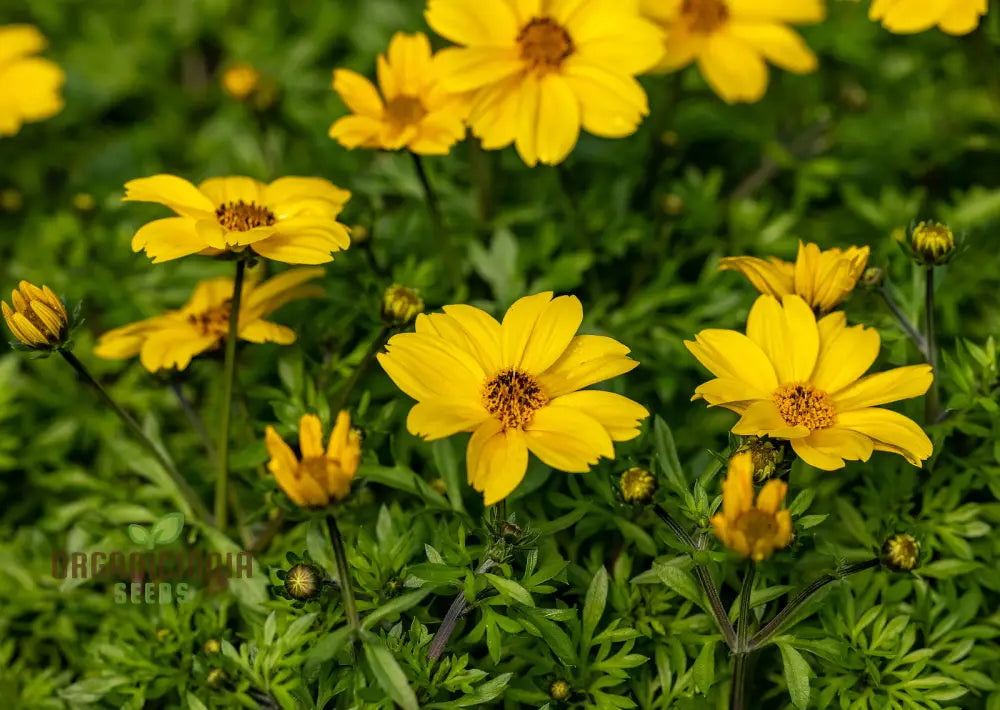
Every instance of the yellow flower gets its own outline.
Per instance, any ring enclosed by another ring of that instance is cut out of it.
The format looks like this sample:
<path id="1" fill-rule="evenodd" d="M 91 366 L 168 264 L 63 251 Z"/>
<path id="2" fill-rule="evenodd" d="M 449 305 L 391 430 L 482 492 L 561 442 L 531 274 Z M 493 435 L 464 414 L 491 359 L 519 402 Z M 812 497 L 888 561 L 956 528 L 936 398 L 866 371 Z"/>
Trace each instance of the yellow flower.
<path id="1" fill-rule="evenodd" d="M 815 310 L 822 314 L 832 310 L 847 298 L 864 272 L 870 252 L 869 247 L 850 247 L 845 250 L 835 248 L 823 251 L 814 243 L 804 244 L 800 240 L 797 260 L 794 264 L 772 257 L 768 260 L 746 256 L 724 258 L 720 260 L 720 270 L 736 270 L 745 275 L 759 292 L 779 298 L 789 294 L 795 294 L 801 297 Z"/>
<path id="2" fill-rule="evenodd" d="M 817 70 L 817 59 L 799 35 L 786 25 L 820 22 L 825 16 L 823 0 L 641 0 L 641 7 L 644 14 L 664 28 L 666 53 L 658 68 L 669 71 L 678 70 L 696 61 L 702 75 L 717 94 L 728 103 L 759 101 L 766 92 L 768 81 L 766 60 L 785 70 L 797 73 L 808 73 Z"/>
<path id="3" fill-rule="evenodd" d="M 382 322 L 388 325 L 402 326 L 408 323 L 424 310 L 424 303 L 416 290 L 398 284 L 394 284 L 384 291 L 381 309 Z"/>
<path id="4" fill-rule="evenodd" d="M 323 448 L 321 423 L 317 415 L 307 414 L 300 419 L 299 436 L 301 460 L 297 459 L 292 450 L 271 426 L 266 427 L 266 444 L 270 457 L 268 468 L 281 488 L 297 505 L 305 507 L 320 507 L 328 505 L 333 500 L 342 500 L 348 495 L 351 483 L 359 466 L 361 450 L 361 436 L 358 430 L 351 428 L 350 415 L 345 411 L 341 411 L 330 435 L 326 449 Z"/>
<path id="5" fill-rule="evenodd" d="M 333 88 L 354 114 L 338 119 L 330 128 L 329 135 L 348 149 L 359 147 L 398 150 L 405 147 L 418 154 L 447 154 L 455 143 L 463 138 L 469 106 L 467 97 L 444 91 L 434 69 L 430 44 L 422 32 L 409 35 L 399 32 L 394 35 L 385 54 L 377 58 L 378 80 L 382 95 L 368 79 L 350 70 L 336 69 L 333 75 Z"/>
<path id="6" fill-rule="evenodd" d="M 869 12 L 869 19 L 881 22 L 882 26 L 893 33 L 902 34 L 916 33 L 931 29 L 936 26 L 945 32 L 954 35 L 963 35 L 972 32 L 978 25 L 981 17 L 987 13 L 987 0 L 872 0 Z"/>
<path id="7" fill-rule="evenodd" d="M 247 177 L 208 178 L 197 187 L 182 178 L 163 174 L 129 181 L 126 185 L 125 201 L 157 202 L 171 208 L 178 216 L 156 220 L 139 228 L 132 241 L 133 251 L 144 251 L 156 263 L 194 254 L 217 255 L 227 251 L 240 252 L 249 247 L 255 253 L 266 258 L 294 264 L 316 264 L 332 261 L 331 252 L 347 249 L 350 242 L 348 229 L 336 219 L 351 194 L 322 178 L 285 177 L 266 184 Z"/>
<path id="8" fill-rule="evenodd" d="M 232 65 L 225 69 L 222 76 L 222 84 L 225 91 L 231 96 L 240 101 L 244 100 L 256 90 L 260 81 L 260 73 L 250 64 L 243 61 Z"/>
<path id="9" fill-rule="evenodd" d="M 875 406 L 924 395 L 933 380 L 931 367 L 925 364 L 902 367 L 862 377 L 875 361 L 881 344 L 878 331 L 860 326 L 848 327 L 843 311 L 833 312 L 818 321 L 806 302 L 796 295 L 784 296 L 783 304 L 768 294 L 757 298 L 748 318 L 746 335 L 732 330 L 704 330 L 684 345 L 717 378 L 698 386 L 693 399 L 705 399 L 710 406 L 723 406 L 743 416 L 732 429 L 734 434 L 764 436 L 789 440 L 794 452 L 808 464 L 827 471 L 843 467 L 844 459 L 868 461 L 873 450 L 896 452 L 917 467 L 932 454 L 932 444 L 921 428 L 906 416 Z"/>
<path id="10" fill-rule="evenodd" d="M 61 68 L 53 62 L 33 55 L 45 48 L 46 40 L 34 26 L 17 24 L 0 26 L 0 101 L 0 136 L 11 136 L 17 134 L 22 124 L 46 119 L 60 112 L 65 104 L 59 92 L 65 80 L 65 75 Z"/>
<path id="11" fill-rule="evenodd" d="M 5 321 L 14 336 L 23 344 L 34 349 L 49 349 L 62 343 L 67 333 L 68 316 L 64 305 L 49 287 L 44 285 L 40 288 L 26 281 L 21 281 L 17 289 L 12 292 L 13 309 L 5 301 L 0 304 Z"/>
<path id="12" fill-rule="evenodd" d="M 437 33 L 461 46 L 440 51 L 434 60 L 447 90 L 473 92 L 470 125 L 486 149 L 499 149 L 513 143 L 525 164 L 556 164 L 564 160 L 576 144 L 580 128 L 600 137 L 617 138 L 632 134 L 648 111 L 647 95 L 634 77 L 654 66 L 662 54 L 662 35 L 656 26 L 640 17 L 634 0 L 429 0 L 424 17 Z"/>
<path id="13" fill-rule="evenodd" d="M 722 485 L 722 511 L 710 520 L 716 535 L 727 547 L 741 555 L 759 561 L 770 557 L 776 549 L 787 547 L 792 539 L 792 523 L 789 511 L 780 509 L 787 492 L 787 484 L 779 480 L 768 481 L 761 490 L 754 506 L 754 497 L 751 456 L 748 452 L 730 457 L 727 476 Z"/>
<path id="14" fill-rule="evenodd" d="M 645 408 L 621 395 L 582 388 L 629 371 L 639 364 L 627 357 L 630 349 L 607 336 L 575 335 L 583 316 L 580 301 L 571 295 L 553 299 L 551 291 L 519 299 L 509 308 L 501 324 L 485 312 L 469 305 L 445 305 L 443 314 L 418 315 L 415 333 L 395 334 L 377 359 L 399 389 L 419 402 L 408 412 L 407 425 L 410 432 L 431 441 L 465 431 L 473 432 L 467 448 L 466 463 L 469 483 L 484 495 L 487 506 L 509 496 L 525 475 L 529 450 L 550 467 L 571 472 L 585 472 L 602 457 L 614 459 L 613 442 L 637 437 L 639 421 L 649 415 Z"/>
<path id="15" fill-rule="evenodd" d="M 182 308 L 110 331 L 101 336 L 94 351 L 97 356 L 108 359 L 124 359 L 139 355 L 141 364 L 152 373 L 162 369 L 184 370 L 194 356 L 216 349 L 227 340 L 234 280 L 229 276 L 202 280 L 196 287 L 189 301 Z M 264 320 L 268 315 L 292 300 L 323 295 L 322 287 L 304 282 L 323 276 L 322 268 L 301 268 L 286 271 L 262 283 L 251 273 L 243 285 L 238 330 L 240 339 L 255 343 L 270 342 L 289 344 L 295 341 L 296 335 L 290 328 Z"/>

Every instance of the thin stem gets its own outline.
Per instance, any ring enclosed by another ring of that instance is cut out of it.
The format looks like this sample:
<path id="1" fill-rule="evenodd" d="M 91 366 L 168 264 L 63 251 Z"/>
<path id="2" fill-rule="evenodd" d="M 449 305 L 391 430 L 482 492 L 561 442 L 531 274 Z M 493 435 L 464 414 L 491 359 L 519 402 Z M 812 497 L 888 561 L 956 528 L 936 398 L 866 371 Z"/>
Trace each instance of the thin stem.
<path id="1" fill-rule="evenodd" d="M 327 516 L 327 524 L 335 559 L 345 613 L 350 627 L 356 636 L 360 631 L 361 625 L 356 606 L 352 582 L 342 538 L 334 515 L 332 513 Z"/>
<path id="2" fill-rule="evenodd" d="M 748 702 L 750 674 L 749 671 L 750 653 L 736 653 L 733 657 L 733 674 L 731 682 L 730 699 L 730 710 L 746 710 L 748 707 Z"/>
<path id="3" fill-rule="evenodd" d="M 183 477 L 172 463 L 146 434 L 132 416 L 127 413 L 111 396 L 72 352 L 65 350 L 59 350 L 60 354 L 88 384 L 92 386 L 100 396 L 115 412 L 122 421 L 130 428 L 140 441 L 150 452 L 168 475 L 176 487 L 179 494 L 193 512 L 201 519 L 207 522 L 211 522 L 211 514 L 187 481 Z"/>
<path id="4" fill-rule="evenodd" d="M 182 388 L 182 383 L 177 372 L 174 372 L 170 378 L 171 389 L 174 393 L 182 410 L 191 426 L 199 438 L 206 452 L 210 459 L 215 459 L 215 447 L 200 417 L 184 394 Z"/>
<path id="5" fill-rule="evenodd" d="M 739 615 L 737 621 L 737 650 L 741 653 L 748 651 L 749 629 L 750 625 L 752 589 L 756 570 L 755 564 L 752 560 L 748 562 L 740 593 L 740 600 Z"/>
<path id="6" fill-rule="evenodd" d="M 437 238 L 441 241 L 453 288 L 456 296 L 461 289 L 461 277 L 457 255 L 453 239 L 445 224 L 438 195 L 430 180 L 421 156 L 410 151 L 418 178 L 421 183 L 428 205 Z"/>
<path id="7" fill-rule="evenodd" d="M 940 413 L 940 391 L 939 387 L 940 375 L 938 368 L 937 344 L 935 323 L 934 282 L 935 266 L 928 266 L 926 270 L 925 295 L 925 311 L 927 359 L 932 368 L 933 376 L 931 387 L 925 402 L 925 424 L 933 424 L 938 420 Z"/>
<path id="8" fill-rule="evenodd" d="M 333 410 L 334 415 L 345 407 L 351 393 L 372 361 L 385 344 L 387 337 L 392 329 L 387 326 L 383 326 L 354 370 L 351 374 L 338 395 Z"/>
<path id="9" fill-rule="evenodd" d="M 427 652 L 427 660 L 438 660 L 443 653 L 452 634 L 453 634 L 459 620 L 467 608 L 467 603 L 464 592 L 462 590 L 452 602 Z M 496 563 L 488 556 L 475 571 L 476 575 L 483 574 L 493 567 Z"/>
<path id="10" fill-rule="evenodd" d="M 714 582 L 707 568 L 696 561 L 693 568 L 695 576 L 708 600 L 713 614 L 728 647 L 734 651 L 737 647 L 737 639 L 736 632 L 725 610 Z M 689 549 L 692 553 L 702 548 L 696 544 L 691 535 L 678 524 L 667 511 L 658 504 L 653 504 L 654 511 L 671 530 L 682 544 Z"/>
<path id="11" fill-rule="evenodd" d="M 904 331 L 913 342 L 924 359 L 930 361 L 930 356 L 928 350 L 927 342 L 910 320 L 903 312 L 889 292 L 888 287 L 883 285 L 879 292 L 884 301 Z"/>
<path id="12" fill-rule="evenodd" d="M 218 468 L 215 492 L 215 515 L 218 528 L 224 532 L 226 527 L 229 437 L 233 387 L 235 376 L 235 360 L 241 302 L 246 261 L 241 258 L 236 261 L 236 267 L 231 304 L 228 334 L 226 344 L 223 380 L 223 391 L 218 448 Z"/>
<path id="13" fill-rule="evenodd" d="M 850 575 L 881 565 L 879 558 L 875 558 L 867 561 L 842 565 L 832 574 L 828 573 L 823 575 L 812 582 L 803 589 L 759 631 L 750 639 L 748 645 L 750 650 L 755 650 L 766 644 L 778 629 L 790 619 L 805 602 L 829 583 L 845 578 Z"/>

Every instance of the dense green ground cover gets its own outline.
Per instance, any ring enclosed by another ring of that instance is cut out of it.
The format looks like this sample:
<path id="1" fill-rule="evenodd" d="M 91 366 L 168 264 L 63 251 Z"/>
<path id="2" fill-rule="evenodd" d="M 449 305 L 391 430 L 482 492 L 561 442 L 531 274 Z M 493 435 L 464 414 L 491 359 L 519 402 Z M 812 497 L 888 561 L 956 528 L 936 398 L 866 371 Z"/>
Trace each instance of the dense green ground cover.
<path id="1" fill-rule="evenodd" d="M 356 654 L 329 639 L 345 623 L 336 594 L 298 609 L 268 591 L 290 551 L 330 563 L 317 523 L 285 523 L 257 554 L 253 578 L 173 604 L 117 603 L 109 582 L 52 579 L 53 550 L 134 550 L 126 528 L 182 508 L 154 462 L 60 360 L 0 355 L 0 696 L 18 708 L 137 707 L 392 707 L 384 688 L 405 702 L 408 684 L 422 706 L 726 707 L 730 670 L 725 647 L 693 584 L 685 554 L 651 511 L 623 505 L 614 492 L 618 475 L 630 465 L 648 466 L 662 479 L 658 501 L 692 528 L 703 526 L 720 490 L 716 452 L 725 453 L 734 415 L 687 401 L 706 376 L 681 343 L 703 328 L 742 328 L 755 292 L 737 274 L 717 272 L 718 257 L 746 253 L 794 258 L 798 238 L 831 246 L 869 245 L 902 309 L 916 323 L 923 317 L 923 273 L 896 247 L 892 234 L 922 219 L 942 220 L 965 237 L 961 254 L 938 272 L 939 380 L 948 417 L 928 427 L 936 453 L 922 470 L 886 453 L 833 473 L 794 463 L 788 481 L 799 533 L 793 546 L 760 566 L 758 612 L 770 618 L 788 593 L 842 562 L 867 559 L 890 533 L 908 530 L 922 540 L 923 566 L 911 575 L 873 569 L 829 586 L 822 601 L 755 658 L 752 707 L 1000 708 L 1000 544 L 1000 410 L 997 406 L 1000 256 L 994 242 L 1000 211 L 1000 80 L 996 71 L 1000 16 L 995 10 L 969 37 L 891 35 L 868 20 L 862 3 L 831 2 L 827 22 L 802 32 L 822 60 L 819 73 L 801 77 L 774 71 L 767 97 L 757 105 L 725 106 L 693 72 L 642 78 L 654 110 L 637 134 L 615 142 L 586 137 L 560 167 L 526 169 L 512 150 L 487 154 L 467 140 L 446 157 L 426 161 L 458 254 L 459 279 L 454 282 L 409 155 L 343 150 L 325 132 L 344 108 L 329 86 L 331 69 L 344 65 L 371 76 L 374 58 L 395 31 L 425 29 L 419 2 L 68 2 L 4 3 L 0 22 L 31 21 L 51 40 L 47 55 L 67 70 L 65 111 L 0 143 L 0 285 L 6 293 L 22 278 L 49 285 L 86 316 L 74 351 L 171 454 L 197 490 L 209 501 L 214 468 L 165 379 L 151 376 L 137 364 L 97 360 L 90 352 L 100 332 L 183 304 L 197 279 L 230 273 L 231 264 L 195 258 L 154 266 L 128 247 L 135 230 L 163 210 L 120 202 L 126 180 L 165 171 L 187 177 L 318 175 L 354 192 L 343 221 L 356 226 L 356 243 L 326 268 L 324 300 L 289 305 L 277 318 L 298 332 L 297 345 L 242 348 L 231 476 L 253 540 L 286 502 L 264 470 L 263 426 L 328 409 L 378 333 L 381 291 L 392 282 L 417 287 L 429 309 L 469 302 L 498 315 L 518 296 L 548 290 L 577 294 L 585 306 L 584 332 L 608 334 L 628 345 L 641 367 L 608 386 L 642 403 L 660 419 L 587 475 L 563 475 L 535 461 L 506 509 L 538 536 L 489 577 L 471 575 L 496 537 L 484 527 L 481 497 L 465 485 L 463 436 L 428 445 L 405 431 L 408 402 L 377 366 L 368 369 L 347 402 L 365 436 L 365 464 L 339 514 L 364 613 L 387 650 Z M 885 367 L 921 359 L 877 294 L 859 288 L 846 305 L 849 320 L 880 328 Z M 260 111 L 221 92 L 221 68 L 237 59 L 252 62 L 278 90 L 274 104 Z M 178 385 L 210 424 L 220 411 L 220 358 L 208 356 L 185 371 Z M 462 583 L 482 601 L 460 624 L 441 663 L 424 660 L 431 637 Z M 711 560 L 727 606 L 736 598 L 742 566 L 721 552 Z M 191 523 L 176 546 L 221 545 L 218 534 Z M 923 423 L 922 403 L 916 399 L 898 408 Z M 567 701 L 549 698 L 555 680 L 570 684 Z M 677 487 L 678 469 L 694 495 L 686 502 Z"/>

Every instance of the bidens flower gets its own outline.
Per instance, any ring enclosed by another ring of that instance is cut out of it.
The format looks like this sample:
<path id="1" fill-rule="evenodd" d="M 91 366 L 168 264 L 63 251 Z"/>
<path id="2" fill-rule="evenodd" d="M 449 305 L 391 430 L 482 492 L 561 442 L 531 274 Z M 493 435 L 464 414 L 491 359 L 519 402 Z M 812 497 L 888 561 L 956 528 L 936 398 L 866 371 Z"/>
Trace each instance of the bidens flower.
<path id="1" fill-rule="evenodd" d="M 792 523 L 789 511 L 780 509 L 787 492 L 787 483 L 774 479 L 767 482 L 760 491 L 754 504 L 753 477 L 751 455 L 747 452 L 730 457 L 726 479 L 722 483 L 722 512 L 711 519 L 711 524 L 716 535 L 725 546 L 745 557 L 760 561 L 771 556 L 775 550 L 787 547 L 792 539 Z"/>
<path id="2" fill-rule="evenodd" d="M 464 122 L 469 106 L 465 96 L 444 91 L 432 63 L 432 51 L 427 37 L 421 33 L 410 35 L 396 33 L 390 42 L 387 55 L 379 55 L 377 61 L 378 79 L 382 97 L 368 79 L 350 70 L 336 69 L 333 75 L 333 88 L 353 113 L 338 120 L 330 127 L 329 135 L 350 150 L 357 147 L 397 150 L 405 147 L 418 154 L 447 154 L 455 143 L 463 138 L 466 130 Z"/>
<path id="3" fill-rule="evenodd" d="M 462 46 L 441 50 L 434 60 L 446 89 L 459 92 L 474 91 L 469 123 L 485 149 L 499 149 L 513 143 L 527 165 L 561 163 L 575 146 L 581 128 L 597 136 L 616 138 L 632 134 L 648 111 L 647 95 L 634 77 L 654 66 L 662 54 L 662 36 L 657 27 L 639 16 L 633 0 L 476 0 L 429 0 L 425 16 L 429 25 L 442 36 Z"/>
<path id="4" fill-rule="evenodd" d="M 869 11 L 869 19 L 881 22 L 882 26 L 893 33 L 902 34 L 922 32 L 936 26 L 945 32 L 954 35 L 963 35 L 972 32 L 978 25 L 981 17 L 987 13 L 987 0 L 872 0 Z"/>
<path id="5" fill-rule="evenodd" d="M 519 299 L 509 308 L 501 324 L 483 311 L 468 305 L 445 305 L 443 314 L 418 315 L 415 333 L 395 334 L 377 360 L 400 389 L 418 402 L 407 415 L 408 431 L 431 441 L 464 431 L 473 432 L 466 452 L 468 483 L 483 493 L 487 506 L 508 496 L 525 476 L 529 450 L 550 467 L 571 472 L 584 472 L 601 457 L 614 458 L 613 442 L 637 437 L 639 421 L 649 415 L 644 407 L 623 396 L 605 391 L 577 390 L 632 370 L 638 363 L 628 358 L 629 348 L 606 336 L 574 335 L 582 322 L 582 306 L 576 297 L 564 296 L 553 299 L 551 291 Z"/>
<path id="6" fill-rule="evenodd" d="M 799 295 L 784 296 L 783 303 L 768 295 L 758 297 L 748 317 L 746 335 L 730 330 L 702 330 L 693 342 L 684 341 L 689 350 L 717 378 L 698 386 L 692 399 L 705 399 L 710 406 L 723 406 L 743 416 L 731 430 L 743 436 L 757 435 L 789 440 L 794 452 L 809 465 L 826 470 L 842 468 L 845 459 L 867 461 L 874 450 L 896 452 L 917 467 L 932 454 L 932 444 L 919 425 L 901 414 L 875 406 L 923 395 L 934 379 L 929 365 L 912 365 L 862 377 L 876 360 L 880 346 L 879 332 L 861 326 L 847 327 L 844 312 L 834 312 L 817 322 L 812 310 Z"/>
<path id="7" fill-rule="evenodd" d="M 156 202 L 172 208 L 179 216 L 156 220 L 140 228 L 132 240 L 133 251 L 144 251 L 156 263 L 194 254 L 217 255 L 227 251 L 240 252 L 248 248 L 266 258 L 293 264 L 316 264 L 332 261 L 331 253 L 347 248 L 350 242 L 348 229 L 336 219 L 351 195 L 323 178 L 285 177 L 266 184 L 247 177 L 209 178 L 196 187 L 186 180 L 172 175 L 157 175 L 126 182 L 126 201 Z"/>
<path id="8" fill-rule="evenodd" d="M 49 118 L 62 110 L 64 103 L 59 92 L 66 78 L 62 69 L 53 62 L 36 56 L 46 45 L 46 40 L 34 26 L 17 24 L 0 26 L 0 136 L 11 136 L 17 134 L 24 123 L 40 121 Z"/>
<path id="9" fill-rule="evenodd" d="M 49 350 L 63 343 L 67 333 L 68 315 L 63 303 L 47 285 L 40 288 L 26 281 L 21 281 L 17 289 L 12 292 L 13 309 L 6 301 L 0 303 L 3 316 L 9 329 L 16 338 L 28 348 L 40 350 Z"/>
<path id="10" fill-rule="evenodd" d="M 101 336 L 95 348 L 95 354 L 105 359 L 124 359 L 139 355 L 142 365 L 152 373 L 162 369 L 184 370 L 194 356 L 220 347 L 227 340 L 234 280 L 228 276 L 200 281 L 189 300 L 182 308 L 110 331 Z M 324 292 L 320 286 L 304 283 L 323 275 L 322 268 L 303 268 L 286 271 L 260 284 L 252 271 L 243 286 L 238 327 L 239 338 L 251 342 L 271 342 L 288 345 L 296 340 L 296 334 L 289 328 L 263 319 L 291 300 L 321 296 Z"/>
<path id="11" fill-rule="evenodd" d="M 278 484 L 293 502 L 302 507 L 320 507 L 328 505 L 332 500 L 342 500 L 348 495 L 351 483 L 359 467 L 361 451 L 361 436 L 359 431 L 352 428 L 349 414 L 345 411 L 340 411 L 325 449 L 322 442 L 322 426 L 318 416 L 310 414 L 302 416 L 299 425 L 299 446 L 301 459 L 297 459 L 291 448 L 287 445 L 271 425 L 266 428 L 266 445 L 270 458 L 268 469 L 275 477 Z"/>
<path id="12" fill-rule="evenodd" d="M 696 61 L 702 75 L 715 92 L 728 103 L 759 101 L 765 94 L 768 82 L 767 61 L 796 74 L 816 71 L 818 60 L 799 35 L 785 25 L 821 22 L 825 15 L 823 0 L 641 0 L 642 12 L 665 29 L 665 55 L 658 68 L 674 72 Z"/>
<path id="13" fill-rule="evenodd" d="M 734 270 L 743 274 L 759 292 L 779 298 L 791 294 L 799 295 L 815 310 L 820 313 L 829 312 L 846 299 L 864 272 L 870 252 L 869 247 L 850 247 L 844 250 L 836 248 L 823 251 L 814 243 L 805 244 L 800 241 L 797 260 L 794 264 L 772 257 L 768 260 L 747 256 L 727 257 L 720 260 L 720 270 Z"/>

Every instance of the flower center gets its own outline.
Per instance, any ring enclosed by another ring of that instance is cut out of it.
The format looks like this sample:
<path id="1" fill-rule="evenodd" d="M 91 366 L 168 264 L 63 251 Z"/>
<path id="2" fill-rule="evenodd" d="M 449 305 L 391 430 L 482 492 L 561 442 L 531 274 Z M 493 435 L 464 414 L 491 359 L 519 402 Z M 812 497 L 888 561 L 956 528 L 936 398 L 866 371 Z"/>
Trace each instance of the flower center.
<path id="1" fill-rule="evenodd" d="M 836 412 L 831 397 L 825 392 L 816 389 L 808 382 L 782 385 L 773 393 L 772 398 L 783 420 L 790 426 L 804 426 L 810 429 L 819 429 L 831 426 L 835 423 L 835 416 Z"/>
<path id="2" fill-rule="evenodd" d="M 273 225 L 276 221 L 275 215 L 266 207 L 258 205 L 252 201 L 248 203 L 241 200 L 231 201 L 218 207 L 215 212 L 218 223 L 230 231 L 248 231 L 256 227 Z"/>
<path id="3" fill-rule="evenodd" d="M 520 428 L 529 423 L 534 412 L 548 403 L 548 398 L 535 378 L 516 369 L 510 368 L 502 371 L 486 383 L 482 397 L 484 407 L 503 424 L 504 429 Z"/>
<path id="4" fill-rule="evenodd" d="M 386 102 L 385 115 L 388 121 L 400 128 L 417 123 L 426 116 L 427 112 L 420 99 L 415 96 L 400 94 Z"/>
<path id="5" fill-rule="evenodd" d="M 202 335 L 213 335 L 219 337 L 224 337 L 228 334 L 231 309 L 231 300 L 228 299 L 221 304 L 205 311 L 188 315 L 188 321 L 197 328 Z"/>
<path id="6" fill-rule="evenodd" d="M 574 52 L 574 47 L 570 36 L 564 28 L 550 18 L 536 18 L 529 21 L 521 30 L 517 38 L 520 48 L 520 54 L 522 59 L 530 64 L 533 69 L 546 71 L 558 68 L 564 59 Z"/>
<path id="7" fill-rule="evenodd" d="M 775 516 L 753 508 L 739 516 L 735 526 L 742 531 L 752 548 L 755 541 L 771 539 L 776 536 L 778 529 L 777 521 Z"/>
<path id="8" fill-rule="evenodd" d="M 682 8 L 682 14 L 687 20 L 691 32 L 707 34 L 714 31 L 728 19 L 729 12 L 724 0 L 684 0 Z"/>

